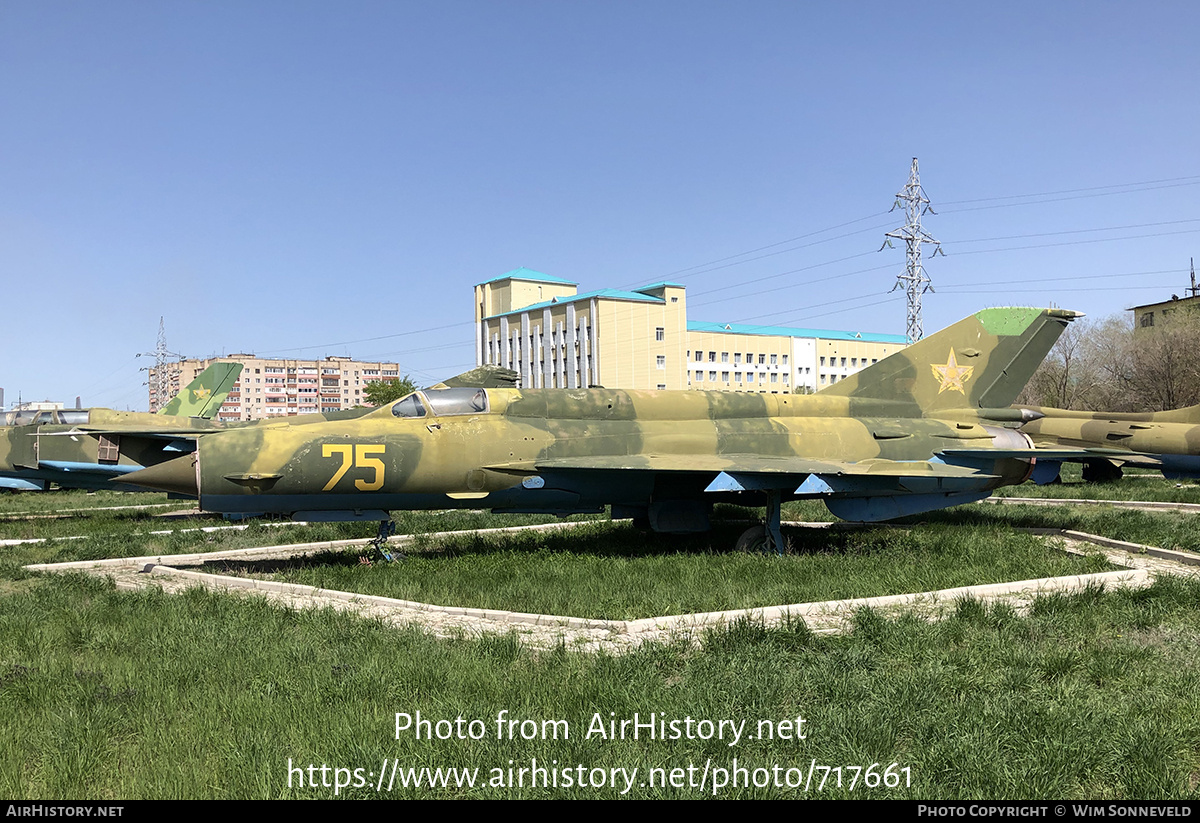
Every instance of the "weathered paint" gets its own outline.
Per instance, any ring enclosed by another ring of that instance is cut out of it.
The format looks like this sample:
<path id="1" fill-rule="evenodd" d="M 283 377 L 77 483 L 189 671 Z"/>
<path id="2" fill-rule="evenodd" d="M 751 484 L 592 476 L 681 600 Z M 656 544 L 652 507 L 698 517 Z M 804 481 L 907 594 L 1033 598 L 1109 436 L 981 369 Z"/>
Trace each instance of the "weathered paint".
<path id="1" fill-rule="evenodd" d="M 974 315 L 812 396 L 681 391 L 629 391 L 606 389 L 487 389 L 485 413 L 461 404 L 456 413 L 432 414 L 434 403 L 453 396 L 430 391 L 415 395 L 428 412 L 422 417 L 398 416 L 412 398 L 354 419 L 295 425 L 289 423 L 213 433 L 200 439 L 197 453 L 125 478 L 145 486 L 198 493 L 202 508 L 217 511 L 341 511 L 350 519 L 363 510 L 481 506 L 497 510 L 578 511 L 613 505 L 666 521 L 695 522 L 694 511 L 718 499 L 761 504 L 763 489 L 785 499 L 808 496 L 847 501 L 834 508 L 867 519 L 891 512 L 924 511 L 978 497 L 999 486 L 1024 481 L 1032 469 L 1030 441 L 995 422 L 1016 426 L 1022 417 L 1007 408 L 1074 314 L 1063 310 L 1012 310 L 1001 318 L 992 311 L 987 322 Z M 955 372 L 953 391 L 935 368 L 959 357 L 970 363 L 969 372 Z M 743 489 L 713 482 L 724 473 Z"/>
<path id="2" fill-rule="evenodd" d="M 192 452 L 198 436 L 233 428 L 262 429 L 303 426 L 359 418 L 376 410 L 372 408 L 360 408 L 281 419 L 223 422 L 212 419 L 243 367 L 240 363 L 215 363 L 199 375 L 158 414 L 124 412 L 101 408 L 44 412 L 33 425 L 0 427 L 0 478 L 30 480 L 39 491 L 52 481 L 65 488 L 138 490 L 109 480 Z M 468 386 L 479 387 L 515 385 L 512 373 L 493 367 L 480 367 L 437 384 L 442 387 Z M 102 453 L 102 439 L 117 448 L 115 457 L 111 448 Z M 31 487 L 15 483 L 1 487 L 24 489 Z"/>
<path id="3" fill-rule="evenodd" d="M 1160 469 L 1168 478 L 1200 477 L 1200 405 L 1164 412 L 1126 413 L 1075 411 L 1038 407 L 1021 407 L 1041 416 L 1025 424 L 1020 428 L 1042 449 L 1076 449 L 1080 453 L 1062 459 L 1072 462 L 1107 464 Z M 1056 476 L 1044 471 L 1039 478 L 1048 483 Z"/>

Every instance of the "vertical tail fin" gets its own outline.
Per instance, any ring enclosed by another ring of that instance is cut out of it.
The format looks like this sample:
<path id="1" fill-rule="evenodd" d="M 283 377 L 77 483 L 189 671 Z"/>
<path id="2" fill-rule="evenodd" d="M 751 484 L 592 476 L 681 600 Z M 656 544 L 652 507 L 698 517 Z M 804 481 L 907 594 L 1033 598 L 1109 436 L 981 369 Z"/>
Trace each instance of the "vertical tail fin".
<path id="1" fill-rule="evenodd" d="M 158 411 L 159 414 L 210 419 L 215 416 L 242 370 L 242 364 L 219 362 L 208 367 Z"/>
<path id="2" fill-rule="evenodd" d="M 1005 408 L 1012 404 L 1068 323 L 1081 314 L 1069 310 L 1026 308 L 987 308 L 890 356 L 818 393 L 887 403 L 914 415 L 957 408 Z"/>

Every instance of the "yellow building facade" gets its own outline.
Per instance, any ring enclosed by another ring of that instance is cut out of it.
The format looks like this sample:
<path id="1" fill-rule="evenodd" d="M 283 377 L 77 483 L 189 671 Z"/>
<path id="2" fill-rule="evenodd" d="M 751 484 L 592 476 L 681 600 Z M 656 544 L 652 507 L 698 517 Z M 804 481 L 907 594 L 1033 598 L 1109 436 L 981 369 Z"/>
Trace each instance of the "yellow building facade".
<path id="1" fill-rule="evenodd" d="M 593 385 L 629 389 L 685 389 L 774 393 L 808 393 L 833 383 L 904 347 L 905 336 L 687 320 L 685 286 L 663 281 L 630 291 L 610 289 L 579 293 L 576 283 L 521 267 L 475 286 L 476 363 L 510 367 L 518 372 L 523 388 L 579 388 Z"/>
<path id="2" fill-rule="evenodd" d="M 1172 314 L 1177 311 L 1192 312 L 1200 312 L 1200 297 L 1188 297 L 1180 298 L 1173 295 L 1170 300 L 1157 303 L 1135 306 L 1129 309 L 1134 314 L 1134 324 L 1135 330 L 1152 328 L 1162 325 L 1170 320 Z"/>

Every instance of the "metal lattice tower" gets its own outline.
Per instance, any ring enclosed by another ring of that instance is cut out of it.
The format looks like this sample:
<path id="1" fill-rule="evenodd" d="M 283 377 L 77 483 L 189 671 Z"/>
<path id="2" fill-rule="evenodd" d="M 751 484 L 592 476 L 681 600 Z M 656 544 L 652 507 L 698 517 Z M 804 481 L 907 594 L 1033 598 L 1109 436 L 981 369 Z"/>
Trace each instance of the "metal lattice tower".
<path id="1" fill-rule="evenodd" d="M 906 271 L 898 276 L 892 292 L 904 284 L 907 298 L 907 318 L 906 335 L 910 344 L 923 338 L 921 307 L 921 298 L 924 292 L 933 290 L 923 268 L 921 246 L 927 243 L 935 246 L 934 256 L 941 252 L 940 242 L 936 240 L 922 228 L 921 219 L 925 213 L 937 214 L 930 207 L 930 202 L 920 184 L 917 158 L 913 157 L 908 183 L 898 195 L 892 210 L 903 206 L 907 219 L 905 225 L 886 234 L 885 246 L 891 246 L 890 239 L 903 239 L 906 244 Z"/>
<path id="2" fill-rule="evenodd" d="M 167 357 L 181 357 L 181 355 L 168 351 L 166 345 L 164 319 L 161 315 L 155 351 L 139 353 L 136 357 L 151 356 L 155 358 L 155 365 L 149 368 L 149 384 L 155 388 L 155 398 L 150 408 L 150 412 L 156 412 L 167 403 L 170 397 L 170 389 L 172 373 L 168 366 Z"/>

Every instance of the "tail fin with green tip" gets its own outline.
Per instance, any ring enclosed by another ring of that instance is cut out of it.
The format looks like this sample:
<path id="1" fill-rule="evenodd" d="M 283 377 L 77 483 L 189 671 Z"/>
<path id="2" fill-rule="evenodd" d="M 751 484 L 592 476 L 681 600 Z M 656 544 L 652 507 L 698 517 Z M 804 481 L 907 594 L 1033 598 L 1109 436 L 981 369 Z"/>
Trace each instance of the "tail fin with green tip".
<path id="1" fill-rule="evenodd" d="M 235 362 L 218 362 L 208 367 L 158 411 L 158 414 L 209 419 L 215 416 L 238 377 L 243 365 Z"/>
<path id="2" fill-rule="evenodd" d="M 1082 314 L 1063 309 L 993 308 L 981 311 L 821 390 L 819 394 L 849 397 L 853 400 L 880 402 L 917 415 L 962 408 L 1007 408 L 1016 398 L 1069 322 Z"/>

